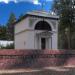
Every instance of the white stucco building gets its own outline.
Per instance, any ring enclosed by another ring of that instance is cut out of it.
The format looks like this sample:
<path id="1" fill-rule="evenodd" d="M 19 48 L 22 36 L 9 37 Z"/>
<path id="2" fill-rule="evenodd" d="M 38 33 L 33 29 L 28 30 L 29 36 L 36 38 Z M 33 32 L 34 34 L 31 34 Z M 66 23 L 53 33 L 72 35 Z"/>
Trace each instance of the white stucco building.
<path id="1" fill-rule="evenodd" d="M 57 49 L 58 47 L 58 16 L 50 14 L 50 13 L 39 11 L 35 11 L 33 12 L 28 12 L 22 19 L 18 20 L 15 24 L 15 38 L 14 36 L 15 40 L 15 49 Z"/>

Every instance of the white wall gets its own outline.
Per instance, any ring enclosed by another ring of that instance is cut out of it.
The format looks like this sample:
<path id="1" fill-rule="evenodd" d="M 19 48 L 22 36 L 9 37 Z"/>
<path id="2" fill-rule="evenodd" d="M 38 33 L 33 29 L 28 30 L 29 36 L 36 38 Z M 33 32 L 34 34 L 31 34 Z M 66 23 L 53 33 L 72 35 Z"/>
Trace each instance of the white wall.
<path id="1" fill-rule="evenodd" d="M 55 50 L 59 47 L 56 46 L 58 46 L 57 37 L 57 33 L 54 33 L 52 36 L 52 49 Z"/>
<path id="2" fill-rule="evenodd" d="M 34 49 L 35 46 L 34 41 L 34 32 L 32 31 L 25 31 L 27 32 L 22 32 L 22 33 L 15 36 L 15 49 Z"/>
<path id="3" fill-rule="evenodd" d="M 25 49 L 25 40 L 28 40 L 26 39 L 26 35 L 23 31 L 23 33 L 16 35 L 15 36 L 15 49 Z"/>
<path id="4" fill-rule="evenodd" d="M 35 48 L 34 39 L 34 31 L 27 31 L 26 35 L 27 34 L 26 38 L 27 36 L 26 44 L 25 48 L 28 49 L 34 49 Z"/>
<path id="5" fill-rule="evenodd" d="M 0 46 L 6 46 L 14 43 L 14 41 L 8 41 L 0 40 Z"/>
<path id="6" fill-rule="evenodd" d="M 19 22 L 15 25 L 15 34 L 20 32 L 26 29 L 28 29 L 29 23 L 29 18 L 25 18 L 25 19 Z"/>

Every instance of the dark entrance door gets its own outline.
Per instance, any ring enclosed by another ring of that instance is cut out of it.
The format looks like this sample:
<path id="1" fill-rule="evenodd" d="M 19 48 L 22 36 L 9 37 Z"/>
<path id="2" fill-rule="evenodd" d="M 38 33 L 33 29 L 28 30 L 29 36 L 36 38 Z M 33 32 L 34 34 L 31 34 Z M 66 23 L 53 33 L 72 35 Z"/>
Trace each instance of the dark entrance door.
<path id="1" fill-rule="evenodd" d="M 41 38 L 41 49 L 46 49 L 46 38 Z"/>

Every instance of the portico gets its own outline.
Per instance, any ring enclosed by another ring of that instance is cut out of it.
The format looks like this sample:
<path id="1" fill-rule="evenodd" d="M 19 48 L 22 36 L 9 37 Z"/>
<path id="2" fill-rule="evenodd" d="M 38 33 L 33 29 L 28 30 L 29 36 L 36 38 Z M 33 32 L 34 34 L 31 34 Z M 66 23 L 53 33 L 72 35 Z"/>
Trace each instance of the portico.
<path id="1" fill-rule="evenodd" d="M 35 33 L 36 36 L 37 42 L 36 40 L 37 46 L 37 48 L 40 49 L 51 49 L 52 47 L 52 37 L 51 39 L 52 34 L 52 30 L 49 24 L 43 20 L 44 21 L 39 21 L 35 26 L 36 35 Z"/>

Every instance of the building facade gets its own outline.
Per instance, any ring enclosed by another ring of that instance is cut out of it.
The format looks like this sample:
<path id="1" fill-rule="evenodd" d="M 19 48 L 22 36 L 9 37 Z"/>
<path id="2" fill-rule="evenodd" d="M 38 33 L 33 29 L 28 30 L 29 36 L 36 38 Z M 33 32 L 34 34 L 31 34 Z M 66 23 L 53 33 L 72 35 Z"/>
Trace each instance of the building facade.
<path id="1" fill-rule="evenodd" d="M 42 50 L 47 49 L 58 49 L 58 16 L 50 14 L 50 13 L 40 11 L 36 11 L 34 12 L 28 12 L 22 19 L 17 21 L 15 24 L 15 38 L 14 36 L 15 40 L 15 49 L 44 49 Z"/>

